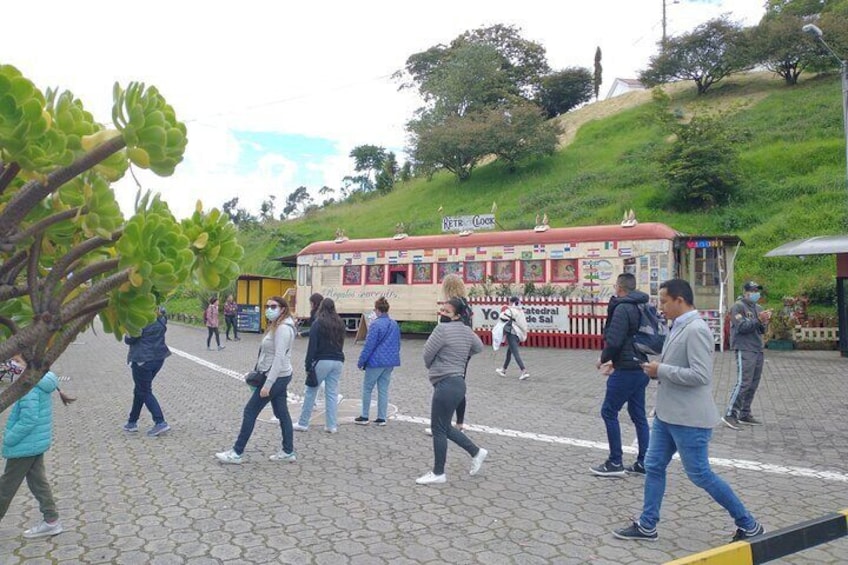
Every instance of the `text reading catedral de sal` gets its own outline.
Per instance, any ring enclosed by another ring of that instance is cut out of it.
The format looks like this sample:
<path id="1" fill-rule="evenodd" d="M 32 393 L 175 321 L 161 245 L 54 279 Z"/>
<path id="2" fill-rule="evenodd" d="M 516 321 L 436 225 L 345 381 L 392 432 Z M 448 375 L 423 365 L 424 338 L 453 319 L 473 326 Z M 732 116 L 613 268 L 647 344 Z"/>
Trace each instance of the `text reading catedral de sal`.
<path id="1" fill-rule="evenodd" d="M 495 218 L 494 214 L 480 214 L 482 215 L 456 216 L 452 216 L 443 217 L 442 228 L 443 232 L 474 230 L 491 230 L 495 228 Z"/>

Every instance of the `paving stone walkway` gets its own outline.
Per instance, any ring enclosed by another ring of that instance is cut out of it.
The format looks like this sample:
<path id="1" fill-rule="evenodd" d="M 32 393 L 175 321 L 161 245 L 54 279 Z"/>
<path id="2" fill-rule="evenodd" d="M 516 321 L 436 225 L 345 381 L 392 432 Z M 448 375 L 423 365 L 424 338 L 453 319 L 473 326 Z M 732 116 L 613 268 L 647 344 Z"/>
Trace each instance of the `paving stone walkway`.
<path id="1" fill-rule="evenodd" d="M 296 465 L 268 461 L 280 444 L 279 426 L 264 412 L 240 466 L 221 466 L 212 455 L 233 445 L 249 390 L 238 378 L 253 365 L 260 336 L 248 334 L 222 351 L 206 351 L 204 330 L 171 324 L 167 342 L 178 353 L 170 357 L 153 385 L 173 430 L 158 439 L 120 431 L 131 403 L 132 380 L 125 362 L 126 346 L 101 333 L 88 332 L 70 347 L 54 369 L 69 380 L 62 387 L 80 398 L 72 407 L 55 406 L 56 439 L 45 460 L 66 532 L 49 540 L 24 540 L 20 532 L 40 519 L 36 503 L 24 486 L 0 524 L 0 564 L 251 564 L 255 563 L 352 564 L 629 564 L 662 562 L 727 542 L 734 526 L 723 510 L 687 480 L 678 462 L 671 465 L 658 543 L 644 544 L 616 540 L 608 533 L 640 512 L 642 478 L 606 479 L 590 476 L 588 468 L 605 460 L 605 429 L 598 413 L 605 383 L 592 367 L 598 352 L 528 349 L 523 356 L 533 376 L 520 383 L 515 368 L 506 379 L 492 371 L 503 358 L 487 350 L 469 364 L 468 435 L 491 452 L 479 476 L 468 476 L 469 457 L 454 446 L 449 447 L 446 485 L 418 486 L 413 480 L 432 466 L 431 439 L 422 432 L 428 416 L 431 389 L 421 359 L 423 340 L 403 341 L 403 366 L 395 371 L 390 395 L 397 412 L 386 427 L 353 426 L 363 374 L 354 366 L 361 346 L 349 340 L 341 390 L 346 421 L 335 436 L 324 433 L 321 413 L 315 415 L 309 432 L 295 434 Z M 767 352 L 765 374 L 753 410 L 767 425 L 738 432 L 716 427 L 711 449 L 717 468 L 770 530 L 848 507 L 847 361 L 834 352 Z M 783 563 L 848 563 L 848 542 L 841 540 L 779 561 Z M 716 357 L 716 401 L 723 407 L 736 372 L 730 353 Z M 293 351 L 296 369 L 290 404 L 294 419 L 299 415 L 306 341 L 299 339 Z M 625 444 L 636 436 L 622 413 Z M 143 430 L 153 424 L 145 411 L 140 422 Z M 656 385 L 650 385 L 648 405 L 652 407 Z"/>

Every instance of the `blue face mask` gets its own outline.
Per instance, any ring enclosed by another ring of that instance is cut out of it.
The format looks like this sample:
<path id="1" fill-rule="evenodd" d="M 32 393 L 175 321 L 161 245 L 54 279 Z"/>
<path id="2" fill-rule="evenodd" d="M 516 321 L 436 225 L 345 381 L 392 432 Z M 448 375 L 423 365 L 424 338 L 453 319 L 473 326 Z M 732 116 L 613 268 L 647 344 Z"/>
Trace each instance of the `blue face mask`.
<path id="1" fill-rule="evenodd" d="M 749 300 L 756 303 L 760 298 L 761 296 L 762 295 L 758 292 L 753 292 L 749 294 Z"/>
<path id="2" fill-rule="evenodd" d="M 279 308 L 273 309 L 268 308 L 265 312 L 266 318 L 270 321 L 275 321 L 280 315 L 281 311 Z"/>

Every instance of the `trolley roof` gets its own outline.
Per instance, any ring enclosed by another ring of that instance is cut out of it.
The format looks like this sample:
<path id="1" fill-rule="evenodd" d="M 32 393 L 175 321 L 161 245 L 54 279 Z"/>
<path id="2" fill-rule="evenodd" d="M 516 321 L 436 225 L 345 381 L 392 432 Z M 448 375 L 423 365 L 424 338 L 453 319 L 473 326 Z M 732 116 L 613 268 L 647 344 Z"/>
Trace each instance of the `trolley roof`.
<path id="1" fill-rule="evenodd" d="M 315 242 L 302 249 L 297 256 L 325 253 L 337 253 L 371 251 L 402 251 L 420 249 L 434 249 L 502 245 L 525 245 L 590 242 L 639 240 L 672 240 L 681 235 L 670 227 L 660 223 L 641 223 L 631 227 L 625 227 L 614 225 L 553 228 L 543 232 L 532 230 L 518 230 L 487 232 L 477 232 L 463 236 L 456 234 L 409 236 L 402 239 L 386 238 L 360 239 L 351 239 L 340 241 L 325 241 Z"/>

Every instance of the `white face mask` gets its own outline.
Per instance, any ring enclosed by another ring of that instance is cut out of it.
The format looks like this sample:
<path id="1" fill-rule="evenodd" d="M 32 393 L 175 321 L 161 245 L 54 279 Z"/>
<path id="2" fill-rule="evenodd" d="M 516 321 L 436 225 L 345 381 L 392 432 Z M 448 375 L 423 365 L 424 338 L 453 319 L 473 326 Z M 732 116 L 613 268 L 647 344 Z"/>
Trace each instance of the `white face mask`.
<path id="1" fill-rule="evenodd" d="M 755 303 L 760 299 L 761 295 L 759 292 L 752 292 L 749 294 L 749 298 L 752 302 L 756 302 Z"/>
<path id="2" fill-rule="evenodd" d="M 265 312 L 266 317 L 269 321 L 273 321 L 277 320 L 280 315 L 281 311 L 281 309 L 280 308 L 274 309 L 267 308 Z"/>

